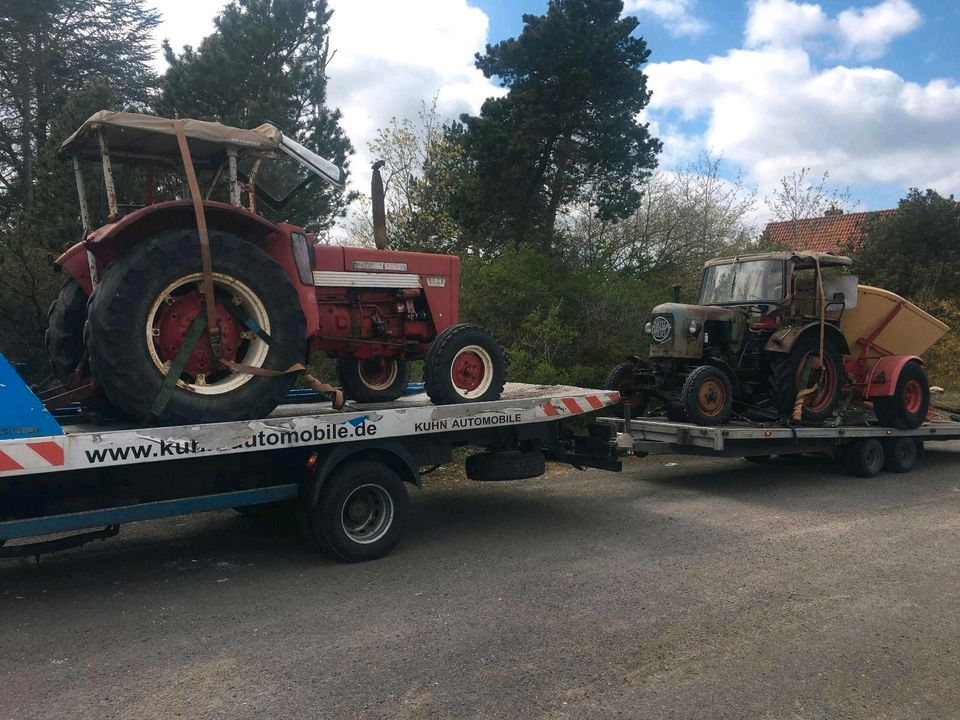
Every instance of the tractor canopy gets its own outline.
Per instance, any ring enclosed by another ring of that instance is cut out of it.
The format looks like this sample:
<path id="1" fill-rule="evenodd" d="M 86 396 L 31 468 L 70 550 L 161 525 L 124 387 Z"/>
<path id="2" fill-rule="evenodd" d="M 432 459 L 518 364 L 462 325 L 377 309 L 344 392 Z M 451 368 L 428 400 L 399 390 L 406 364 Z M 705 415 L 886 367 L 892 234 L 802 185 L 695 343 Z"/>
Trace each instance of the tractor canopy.
<path id="1" fill-rule="evenodd" d="M 285 191 L 292 187 L 295 192 L 308 184 L 301 175 L 304 169 L 308 172 L 307 180 L 317 176 L 336 187 L 344 188 L 347 173 L 336 164 L 319 156 L 285 135 L 274 125 L 266 123 L 252 129 L 241 129 L 214 122 L 182 118 L 181 123 L 195 168 L 214 170 L 225 167 L 229 158 L 236 161 L 241 173 L 256 174 L 262 160 L 293 162 L 298 172 L 273 172 L 274 178 L 285 176 L 284 202 L 294 193 Z M 61 152 L 83 160 L 102 161 L 106 155 L 110 161 L 130 164 L 180 166 L 181 158 L 174 120 L 150 115 L 102 110 L 89 117 L 61 146 Z M 258 190 L 265 190 L 270 198 L 278 201 L 276 189 L 264 187 L 258 182 Z M 270 180 L 271 171 L 266 166 L 257 181 Z"/>

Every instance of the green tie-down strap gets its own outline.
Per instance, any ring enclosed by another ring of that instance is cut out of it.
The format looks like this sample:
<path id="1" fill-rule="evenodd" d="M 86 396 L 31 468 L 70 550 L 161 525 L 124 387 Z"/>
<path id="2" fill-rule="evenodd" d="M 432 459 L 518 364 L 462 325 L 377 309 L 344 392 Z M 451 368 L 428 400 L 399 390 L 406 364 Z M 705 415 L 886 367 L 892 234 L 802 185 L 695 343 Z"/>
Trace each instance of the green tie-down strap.
<path id="1" fill-rule="evenodd" d="M 206 325 L 205 313 L 200 312 L 192 323 L 176 357 L 168 370 L 160 391 L 151 408 L 153 416 L 158 417 L 163 411 L 168 403 L 185 366 L 187 361 Z"/>

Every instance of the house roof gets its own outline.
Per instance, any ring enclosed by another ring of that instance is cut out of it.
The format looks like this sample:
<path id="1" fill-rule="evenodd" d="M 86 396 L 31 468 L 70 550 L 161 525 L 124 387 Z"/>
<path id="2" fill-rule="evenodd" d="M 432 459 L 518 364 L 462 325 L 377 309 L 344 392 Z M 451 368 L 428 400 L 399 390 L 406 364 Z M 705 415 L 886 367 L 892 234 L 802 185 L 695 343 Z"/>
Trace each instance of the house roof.
<path id="1" fill-rule="evenodd" d="M 802 219 L 795 221 L 783 221 L 767 223 L 765 235 L 776 244 L 791 250 L 808 250 L 829 253 L 836 253 L 842 250 L 844 245 L 851 237 L 859 234 L 862 225 L 865 220 L 892 215 L 898 211 L 894 209 L 876 211 L 825 215 L 820 217 Z"/>

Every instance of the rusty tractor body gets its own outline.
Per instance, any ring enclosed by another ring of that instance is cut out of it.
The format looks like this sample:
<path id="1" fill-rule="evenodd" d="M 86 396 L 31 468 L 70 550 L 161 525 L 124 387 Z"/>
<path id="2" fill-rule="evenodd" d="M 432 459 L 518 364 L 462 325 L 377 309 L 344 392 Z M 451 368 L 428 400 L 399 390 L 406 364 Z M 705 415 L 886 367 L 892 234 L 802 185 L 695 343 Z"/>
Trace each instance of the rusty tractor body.
<path id="1" fill-rule="evenodd" d="M 633 405 L 645 407 L 652 399 L 661 403 L 667 418 L 709 425 L 724 423 L 735 413 L 756 419 L 779 419 L 814 424 L 825 422 L 841 406 L 872 404 L 881 423 L 914 428 L 925 420 L 929 406 L 929 387 L 919 356 L 947 327 L 921 347 L 917 340 L 913 354 L 892 353 L 877 345 L 872 334 L 860 335 L 864 327 L 884 329 L 889 322 L 880 311 L 860 320 L 855 332 L 847 332 L 865 286 L 858 286 L 856 278 L 842 273 L 852 262 L 848 257 L 816 252 L 774 252 L 711 260 L 705 265 L 698 304 L 666 303 L 655 307 L 645 329 L 650 338 L 649 358 L 633 358 L 613 371 L 607 385 L 623 391 Z M 931 317 L 889 292 L 899 303 L 891 301 L 894 311 L 909 305 L 914 317 Z M 881 364 L 889 371 L 878 375 Z"/>
<path id="2" fill-rule="evenodd" d="M 85 235 L 55 261 L 68 274 L 63 290 L 51 309 L 47 345 L 55 374 L 70 387 L 104 395 L 121 413 L 156 422 L 218 421 L 265 416 L 283 399 L 313 352 L 336 358 L 339 380 L 348 397 L 365 402 L 393 401 L 407 389 L 409 360 L 424 360 L 427 390 L 435 404 L 497 399 L 504 383 L 504 362 L 501 346 L 482 327 L 458 324 L 459 258 L 385 249 L 382 217 L 374 217 L 378 248 L 319 245 L 303 227 L 268 221 L 257 209 L 258 203 L 280 211 L 298 191 L 318 179 L 342 188 L 346 172 L 266 124 L 250 131 L 206 122 L 102 111 L 92 116 L 62 147 L 73 158 Z M 82 160 L 98 161 L 105 186 L 106 224 L 93 229 L 80 164 Z M 124 206 L 114 185 L 113 162 L 143 167 L 143 202 Z M 378 167 L 374 170 L 374 190 L 382 191 Z"/>

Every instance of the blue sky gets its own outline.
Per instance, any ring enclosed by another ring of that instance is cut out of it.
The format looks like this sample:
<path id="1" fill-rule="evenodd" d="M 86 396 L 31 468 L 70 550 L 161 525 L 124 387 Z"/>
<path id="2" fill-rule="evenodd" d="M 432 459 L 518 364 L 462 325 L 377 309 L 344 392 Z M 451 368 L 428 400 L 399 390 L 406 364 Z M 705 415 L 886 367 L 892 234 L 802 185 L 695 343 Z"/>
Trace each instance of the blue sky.
<path id="1" fill-rule="evenodd" d="M 654 97 L 644 117 L 665 144 L 659 163 L 665 171 L 683 169 L 703 148 L 723 157 L 727 176 L 739 175 L 764 198 L 783 176 L 807 166 L 815 176 L 827 171 L 836 188 L 849 187 L 863 210 L 893 207 L 912 185 L 960 196 L 960 0 L 625 0 L 625 12 L 636 16 L 652 54 L 646 70 Z M 337 52 L 329 68 L 328 99 L 343 112 L 342 125 L 356 148 L 351 183 L 361 191 L 368 185 L 369 143 L 392 117 L 415 118 L 422 104 L 436 97 L 439 111 L 447 118 L 478 111 L 485 97 L 504 92 L 474 68 L 474 52 L 521 31 L 523 13 L 544 14 L 547 0 L 327 0 L 332 10 L 331 45 Z M 203 39 L 226 0 L 166 0 L 156 3 L 164 18 L 156 39 L 169 38 L 175 47 Z M 762 203 L 756 219 L 765 220 Z"/>
<path id="2" fill-rule="evenodd" d="M 886 70 L 904 82 L 924 87 L 941 78 L 954 87 L 960 76 L 960 2 L 944 0 L 859 3 L 834 0 L 805 3 L 808 8 L 816 7 L 825 24 L 819 30 L 812 28 L 806 40 L 789 44 L 805 53 L 812 79 L 837 68 Z M 693 60 L 703 63 L 748 46 L 756 50 L 771 49 L 771 61 L 777 61 L 775 44 L 747 43 L 747 25 L 767 8 L 774 18 L 803 3 L 710 1 L 627 0 L 627 10 L 641 21 L 637 33 L 645 38 L 651 51 L 650 64 L 657 67 Z M 731 177 L 741 172 L 763 192 L 770 192 L 774 171 L 754 168 L 748 160 L 738 162 L 724 146 L 695 140 L 708 134 L 713 140 L 723 139 L 723 132 L 710 132 L 711 107 L 686 113 L 672 102 L 665 107 L 656 92 L 648 116 L 659 126 L 669 124 L 674 132 L 663 134 L 665 153 L 660 163 L 668 169 L 679 168 L 692 152 L 704 146 L 725 157 L 725 172 Z M 946 194 L 958 192 L 956 174 L 895 173 L 896 178 L 886 178 L 890 173 L 878 172 L 867 178 L 844 167 L 862 160 L 855 152 L 837 167 L 831 167 L 831 152 L 816 163 L 817 153 L 800 153 L 817 174 L 830 171 L 834 188 L 848 188 L 864 210 L 894 206 L 909 186 L 939 183 L 935 188 Z M 547 0 L 473 0 L 489 17 L 489 42 L 517 35 L 522 29 L 522 13 L 543 14 L 547 9 Z M 842 48 L 829 25 L 846 12 L 849 18 L 863 17 L 867 26 L 872 8 L 875 28 L 863 28 L 856 38 L 871 45 L 865 52 Z M 877 142 L 901 143 L 900 131 L 909 132 L 910 124 L 900 125 L 893 116 L 885 124 L 882 107 L 867 125 L 878 135 Z M 823 133 L 858 131 L 863 119 L 852 119 L 852 128 L 844 129 L 842 113 L 830 113 L 831 124 L 823 127 Z M 949 142 L 929 148 L 936 154 L 943 152 L 960 166 L 960 143 Z M 871 102 L 868 83 L 860 83 L 865 102 Z M 801 116 L 805 111 L 802 95 L 794 108 Z M 781 174 L 789 173 L 790 162 L 779 164 Z M 814 108 L 811 117 L 822 117 L 823 108 Z M 762 51 L 755 58 L 761 64 L 765 59 Z M 692 141 L 677 143 L 678 136 Z M 842 142 L 834 150 L 843 151 Z"/>

